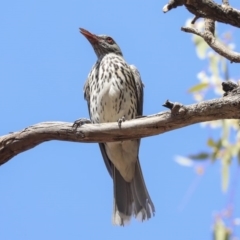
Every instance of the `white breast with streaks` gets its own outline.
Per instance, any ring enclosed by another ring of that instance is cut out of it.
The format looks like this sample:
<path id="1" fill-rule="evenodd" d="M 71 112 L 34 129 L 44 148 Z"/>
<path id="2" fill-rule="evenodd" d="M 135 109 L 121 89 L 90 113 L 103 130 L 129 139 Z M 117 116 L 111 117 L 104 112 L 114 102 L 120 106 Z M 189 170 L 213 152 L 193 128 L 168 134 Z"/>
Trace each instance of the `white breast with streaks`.
<path id="1" fill-rule="evenodd" d="M 93 80 L 90 84 L 90 91 L 94 92 L 89 94 L 93 97 L 96 90 L 97 90 L 97 94 L 95 94 L 95 98 L 91 102 L 91 117 L 94 122 L 113 122 L 117 121 L 124 116 L 126 119 L 130 119 L 135 118 L 136 114 L 136 98 L 137 100 L 136 92 L 133 85 L 134 80 L 130 78 L 132 78 L 131 70 L 125 62 L 123 58 L 113 55 L 109 54 L 103 58 L 97 71 L 95 70 L 90 74 L 94 76 L 93 78 L 97 79 L 97 83 L 93 83 Z M 131 87 L 128 85 L 131 84 Z"/>

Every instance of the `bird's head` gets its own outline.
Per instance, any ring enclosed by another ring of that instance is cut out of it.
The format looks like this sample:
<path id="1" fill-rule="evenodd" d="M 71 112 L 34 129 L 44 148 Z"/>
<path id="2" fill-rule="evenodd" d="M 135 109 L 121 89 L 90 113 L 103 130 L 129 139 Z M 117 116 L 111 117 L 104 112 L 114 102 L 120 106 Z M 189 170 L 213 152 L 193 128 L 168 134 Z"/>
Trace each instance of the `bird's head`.
<path id="1" fill-rule="evenodd" d="M 110 36 L 104 35 L 97 35 L 93 34 L 86 30 L 82 28 L 80 28 L 80 33 L 84 35 L 88 40 L 91 44 L 98 58 L 102 58 L 105 55 L 110 53 L 114 53 L 118 55 L 122 56 L 122 53 L 120 48 L 117 44 Z"/>

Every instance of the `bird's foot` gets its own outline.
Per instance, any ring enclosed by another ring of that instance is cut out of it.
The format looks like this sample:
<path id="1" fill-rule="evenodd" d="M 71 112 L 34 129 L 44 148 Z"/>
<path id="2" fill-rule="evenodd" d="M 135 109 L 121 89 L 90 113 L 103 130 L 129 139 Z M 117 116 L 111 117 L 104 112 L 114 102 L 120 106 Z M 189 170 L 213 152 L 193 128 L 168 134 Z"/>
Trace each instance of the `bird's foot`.
<path id="1" fill-rule="evenodd" d="M 125 120 L 125 116 L 122 117 L 118 119 L 118 124 L 119 128 L 121 128 L 122 122 L 126 121 Z"/>
<path id="2" fill-rule="evenodd" d="M 74 129 L 78 129 L 76 128 L 83 126 L 81 125 L 92 123 L 90 119 L 82 118 L 81 119 L 77 119 L 76 122 L 75 120 L 72 126 Z"/>

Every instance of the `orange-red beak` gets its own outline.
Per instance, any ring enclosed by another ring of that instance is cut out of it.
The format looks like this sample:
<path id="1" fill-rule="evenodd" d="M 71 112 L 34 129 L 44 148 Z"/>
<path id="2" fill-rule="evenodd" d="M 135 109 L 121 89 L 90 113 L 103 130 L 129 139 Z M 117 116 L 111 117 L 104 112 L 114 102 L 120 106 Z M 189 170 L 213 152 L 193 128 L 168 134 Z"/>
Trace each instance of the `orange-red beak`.
<path id="1" fill-rule="evenodd" d="M 83 34 L 91 43 L 95 43 L 99 41 L 97 36 L 94 34 L 93 34 L 86 30 L 82 28 L 79 28 L 81 34 Z"/>

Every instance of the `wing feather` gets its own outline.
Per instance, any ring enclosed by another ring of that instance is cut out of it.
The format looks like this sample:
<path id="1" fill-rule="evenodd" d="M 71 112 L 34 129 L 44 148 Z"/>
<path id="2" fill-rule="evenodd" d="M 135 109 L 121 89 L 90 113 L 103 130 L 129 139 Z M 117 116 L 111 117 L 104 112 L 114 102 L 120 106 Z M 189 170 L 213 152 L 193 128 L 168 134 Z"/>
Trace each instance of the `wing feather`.
<path id="1" fill-rule="evenodd" d="M 138 116 L 142 116 L 143 112 L 143 100 L 144 94 L 143 90 L 144 86 L 143 82 L 142 82 L 140 74 L 138 70 L 134 65 L 130 65 L 130 68 L 132 72 L 135 82 L 137 91 L 137 105 L 138 107 L 137 112 Z"/>

